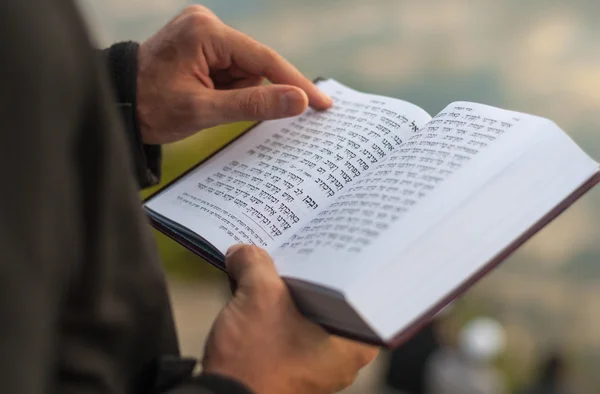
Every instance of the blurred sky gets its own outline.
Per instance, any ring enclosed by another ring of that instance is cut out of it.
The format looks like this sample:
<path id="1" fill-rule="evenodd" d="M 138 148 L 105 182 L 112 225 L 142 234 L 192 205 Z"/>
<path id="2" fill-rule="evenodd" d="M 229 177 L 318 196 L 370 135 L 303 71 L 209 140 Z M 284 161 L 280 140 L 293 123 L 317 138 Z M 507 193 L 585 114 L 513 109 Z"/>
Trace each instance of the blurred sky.
<path id="1" fill-rule="evenodd" d="M 599 108 L 600 104 L 600 0 L 411 0 L 206 0 L 201 3 L 208 6 L 224 21 L 276 49 L 312 78 L 318 76 L 333 77 L 357 89 L 401 98 L 419 104 L 433 115 L 454 100 L 476 101 L 544 116 L 556 121 L 592 156 L 600 160 Z M 547 336 L 570 338 L 572 343 L 595 352 L 593 356 L 600 366 L 600 255 L 600 191 L 596 189 L 531 241 L 509 261 L 480 285 L 482 297 L 492 294 L 507 319 L 514 316 L 517 331 L 532 338 Z M 91 24 L 98 44 L 102 46 L 124 39 L 142 40 L 153 33 L 190 2 L 185 0 L 79 0 Z M 522 328 L 525 320 L 535 318 L 537 326 L 531 323 L 529 333 Z M 512 316 L 518 308 L 520 315 Z"/>

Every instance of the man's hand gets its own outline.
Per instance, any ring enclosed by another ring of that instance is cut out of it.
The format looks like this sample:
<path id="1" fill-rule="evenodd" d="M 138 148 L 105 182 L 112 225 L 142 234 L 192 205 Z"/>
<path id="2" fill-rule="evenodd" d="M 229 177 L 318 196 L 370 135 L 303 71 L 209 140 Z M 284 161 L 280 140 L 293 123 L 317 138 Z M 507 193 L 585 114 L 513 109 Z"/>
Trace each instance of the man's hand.
<path id="1" fill-rule="evenodd" d="M 138 57 L 137 110 L 143 141 L 150 144 L 161 144 L 183 139 L 202 129 L 225 123 L 246 120 L 266 120 L 299 115 L 310 105 L 316 109 L 325 109 L 331 106 L 331 99 L 321 92 L 295 68 L 274 51 L 236 30 L 223 24 L 210 10 L 200 6 L 190 6 L 140 46 Z M 274 85 L 262 86 L 266 77 Z"/>
<path id="2" fill-rule="evenodd" d="M 226 260 L 228 270 L 238 286 L 233 298 L 217 318 L 207 343 L 203 365 L 205 373 L 216 373 L 237 379 L 258 394 L 323 394 L 336 392 L 351 384 L 359 370 L 373 360 L 377 353 L 375 348 L 329 335 L 319 326 L 304 318 L 297 310 L 284 283 L 278 275 L 272 261 L 266 252 L 256 247 L 246 246 L 235 246 L 229 250 Z"/>

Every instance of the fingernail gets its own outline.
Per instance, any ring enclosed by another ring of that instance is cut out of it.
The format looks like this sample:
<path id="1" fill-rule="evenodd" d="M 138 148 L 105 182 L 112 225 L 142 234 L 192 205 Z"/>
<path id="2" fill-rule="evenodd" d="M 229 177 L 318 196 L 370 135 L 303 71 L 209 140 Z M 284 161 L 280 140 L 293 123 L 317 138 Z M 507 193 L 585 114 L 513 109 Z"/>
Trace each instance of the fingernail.
<path id="1" fill-rule="evenodd" d="M 301 114 L 305 110 L 306 104 L 306 100 L 304 95 L 300 92 L 296 90 L 289 90 L 282 95 L 282 112 L 284 116 L 292 116 Z"/>

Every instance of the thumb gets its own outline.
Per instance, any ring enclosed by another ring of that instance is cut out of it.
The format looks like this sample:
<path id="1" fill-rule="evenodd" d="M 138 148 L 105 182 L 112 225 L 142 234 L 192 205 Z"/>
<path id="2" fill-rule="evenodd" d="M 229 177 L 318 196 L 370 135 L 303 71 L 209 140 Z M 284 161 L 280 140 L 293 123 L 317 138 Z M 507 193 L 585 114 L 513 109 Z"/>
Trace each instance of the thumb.
<path id="1" fill-rule="evenodd" d="M 237 283 L 237 289 L 250 294 L 259 291 L 264 291 L 270 288 L 272 285 L 281 281 L 274 264 L 271 258 L 266 251 L 256 246 L 244 245 L 235 245 L 228 250 L 225 259 L 226 267 L 231 279 Z"/>
<path id="2" fill-rule="evenodd" d="M 231 90 L 215 90 L 211 91 L 211 98 L 213 107 L 216 112 L 217 121 L 221 123 L 227 123 L 239 121 L 260 121 L 294 116 L 302 114 L 307 108 L 308 104 L 308 98 L 305 92 L 299 88 L 285 85 L 266 85 L 262 86 Z"/>

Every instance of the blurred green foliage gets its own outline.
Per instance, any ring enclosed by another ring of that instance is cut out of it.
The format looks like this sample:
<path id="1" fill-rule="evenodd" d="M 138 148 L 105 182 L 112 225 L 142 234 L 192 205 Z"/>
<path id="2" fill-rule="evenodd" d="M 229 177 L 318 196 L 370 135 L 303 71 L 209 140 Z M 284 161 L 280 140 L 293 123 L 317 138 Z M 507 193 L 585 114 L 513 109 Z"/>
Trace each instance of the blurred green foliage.
<path id="1" fill-rule="evenodd" d="M 144 190 L 141 195 L 144 200 L 187 170 L 206 159 L 240 135 L 253 124 L 244 122 L 204 130 L 192 137 L 180 142 L 164 146 L 163 151 L 163 174 L 160 185 Z M 157 243 L 160 256 L 167 273 L 180 279 L 210 278 L 220 274 L 218 270 L 198 256 L 191 252 L 168 237 L 153 229 Z"/>

